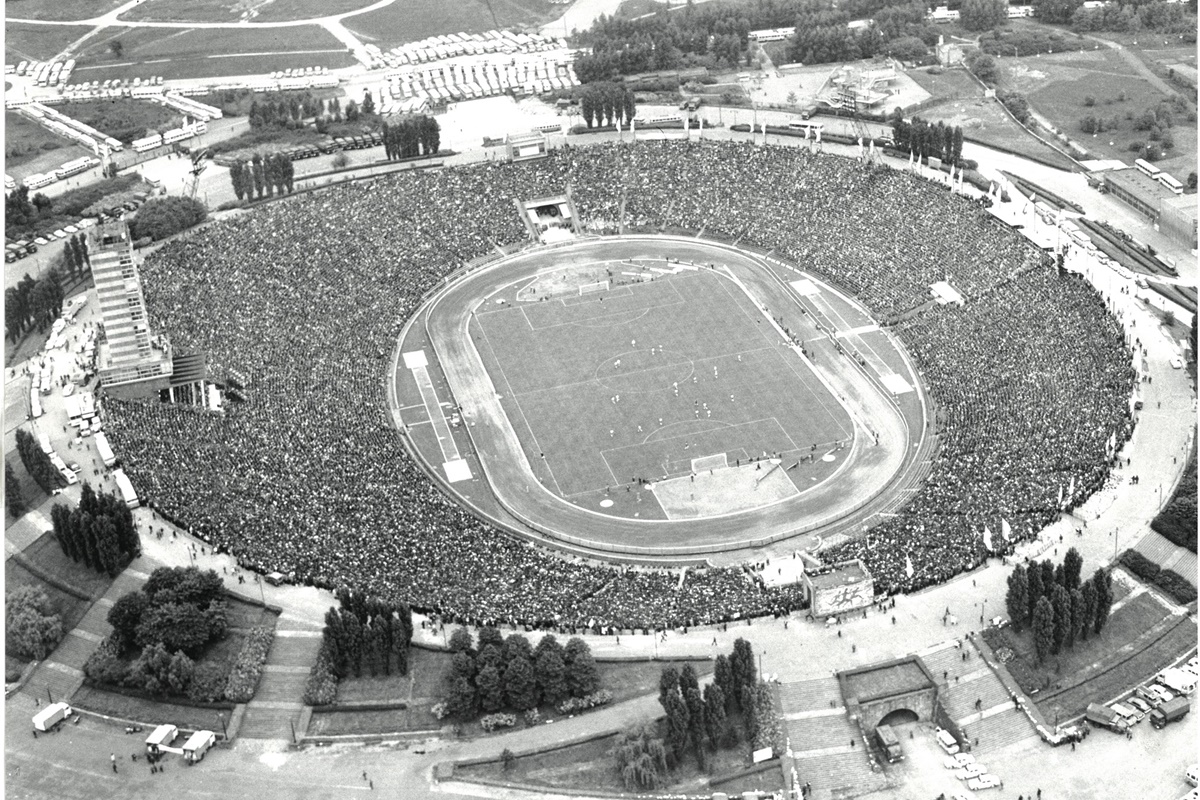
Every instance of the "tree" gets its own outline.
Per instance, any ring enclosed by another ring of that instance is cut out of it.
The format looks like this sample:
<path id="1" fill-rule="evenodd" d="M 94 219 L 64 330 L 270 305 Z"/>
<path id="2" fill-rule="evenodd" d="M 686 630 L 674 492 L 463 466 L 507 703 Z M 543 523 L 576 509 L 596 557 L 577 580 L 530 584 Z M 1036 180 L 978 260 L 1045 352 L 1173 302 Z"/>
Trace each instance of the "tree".
<path id="1" fill-rule="evenodd" d="M 667 694 L 664 701 L 664 706 L 666 711 L 667 723 L 666 743 L 673 756 L 675 763 L 679 763 L 689 738 L 690 722 L 688 709 L 677 688 Z"/>
<path id="2" fill-rule="evenodd" d="M 1075 642 L 1080 636 L 1082 629 L 1087 625 L 1086 606 L 1082 591 L 1078 587 L 1070 591 L 1071 627 L 1066 638 L 1066 645 L 1073 648 Z"/>
<path id="3" fill-rule="evenodd" d="M 493 663 L 488 663 L 481 668 L 476 678 L 476 685 L 481 708 L 486 713 L 499 711 L 504 705 L 504 696 L 501 675 L 497 665 Z"/>
<path id="4" fill-rule="evenodd" d="M 1028 587 L 1027 591 L 1029 603 L 1029 611 L 1027 619 L 1032 620 L 1037 605 L 1037 601 L 1044 595 L 1042 584 L 1042 572 L 1038 563 L 1034 562 L 1029 567 L 1027 571 L 1027 583 Z"/>
<path id="5" fill-rule="evenodd" d="M 1101 568 L 1094 573 L 1092 580 L 1096 596 L 1096 607 L 1093 622 L 1093 629 L 1096 634 L 1101 634 L 1109 616 L 1113 602 L 1113 597 L 1111 581 L 1111 573 Z"/>
<path id="6" fill-rule="evenodd" d="M 1038 599 L 1032 619 L 1035 649 L 1038 661 L 1040 664 L 1051 651 L 1054 639 L 1054 612 L 1050 602 L 1046 597 L 1042 596 Z"/>
<path id="7" fill-rule="evenodd" d="M 733 696 L 736 691 L 732 670 L 728 657 L 724 654 L 719 654 L 715 660 L 714 665 L 714 677 L 713 684 L 719 687 L 725 701 L 725 709 L 727 714 L 734 710 L 736 701 Z"/>
<path id="8" fill-rule="evenodd" d="M 589 647 L 583 640 L 577 637 L 573 637 L 568 641 L 564 653 L 568 688 L 572 697 L 584 697 L 597 691 L 600 687 L 600 681 L 599 674 Z"/>
<path id="9" fill-rule="evenodd" d="M 704 691 L 705 711 L 705 729 L 709 740 L 710 748 L 715 749 L 722 739 L 726 722 L 726 699 L 721 688 L 714 682 L 705 687 Z"/>
<path id="10" fill-rule="evenodd" d="M 995 60 L 991 55 L 980 53 L 973 53 L 966 61 L 968 68 L 978 79 L 986 84 L 994 84 L 998 78 L 998 72 Z"/>
<path id="11" fill-rule="evenodd" d="M 131 665 L 127 681 L 153 694 L 166 694 L 170 688 L 170 671 L 172 656 L 162 642 L 145 644 L 137 660 Z"/>
<path id="12" fill-rule="evenodd" d="M 6 646 L 11 651 L 31 660 L 43 660 L 63 636 L 61 617 L 54 610 L 45 592 L 33 586 L 22 585 L 6 594 Z"/>
<path id="13" fill-rule="evenodd" d="M 475 652 L 471 635 L 469 631 L 464 627 L 459 627 L 454 630 L 449 638 L 448 647 L 450 653 L 466 653 L 473 656 Z"/>
<path id="14" fill-rule="evenodd" d="M 730 662 L 737 705 L 744 711 L 746 709 L 742 706 L 743 694 L 742 690 L 753 686 L 756 682 L 755 660 L 752 646 L 747 640 L 739 637 L 735 642 Z"/>
<path id="15" fill-rule="evenodd" d="M 1197 172 L 1193 170 L 1188 174 L 1186 183 L 1188 189 L 1196 189 L 1198 184 L 1198 179 Z"/>
<path id="16" fill-rule="evenodd" d="M 169 651 L 193 651 L 207 643 L 210 639 L 208 622 L 201 610 L 194 605 L 177 603 L 155 604 L 144 612 L 135 635 L 135 643 L 143 647 L 156 644 L 164 644 Z"/>
<path id="17" fill-rule="evenodd" d="M 555 705 L 568 696 L 569 692 L 566 676 L 566 669 L 561 656 L 557 650 L 549 649 L 537 656 L 535 664 L 535 675 L 538 689 L 544 702 Z"/>
<path id="18" fill-rule="evenodd" d="M 171 658 L 168 668 L 167 677 L 167 684 L 171 691 L 177 694 L 183 694 L 193 679 L 195 664 L 184 652 L 176 652 Z"/>
<path id="19" fill-rule="evenodd" d="M 503 647 L 504 641 L 503 635 L 499 629 L 493 626 L 485 626 L 478 631 L 478 648 L 481 654 L 488 644 L 495 645 L 498 651 Z"/>
<path id="20" fill-rule="evenodd" d="M 121 596 L 112 606 L 109 610 L 106 619 L 113 629 L 112 637 L 114 641 L 121 650 L 131 647 L 134 643 L 140 621 L 150 602 L 142 591 L 134 591 Z"/>
<path id="21" fill-rule="evenodd" d="M 123 42 L 119 39 L 115 39 L 110 41 L 108 46 L 110 51 L 115 58 L 119 59 L 123 57 Z"/>
<path id="22" fill-rule="evenodd" d="M 523 711 L 537 707 L 539 699 L 537 683 L 534 671 L 528 659 L 522 655 L 516 655 L 507 665 L 503 674 L 503 687 L 505 700 L 510 707 L 517 711 Z"/>
<path id="23" fill-rule="evenodd" d="M 1072 612 L 1070 595 L 1062 585 L 1056 584 L 1052 592 L 1051 601 L 1054 614 L 1054 627 L 1052 653 L 1057 654 L 1067 640 L 1073 625 L 1071 613 Z"/>
<path id="24" fill-rule="evenodd" d="M 1056 584 L 1055 577 L 1055 566 L 1050 559 L 1044 559 L 1039 565 L 1041 572 L 1042 591 L 1045 596 L 1052 599 L 1052 595 L 1053 589 Z"/>
<path id="25" fill-rule="evenodd" d="M 666 699 L 669 694 L 679 690 L 680 685 L 678 672 L 673 666 L 669 666 L 661 670 L 659 685 L 659 701 L 666 711 Z"/>
<path id="26" fill-rule="evenodd" d="M 706 711 L 705 702 L 698 686 L 692 685 L 682 691 L 683 699 L 688 712 L 688 734 L 693 746 L 699 768 L 704 771 L 706 764 L 704 752 L 704 741 L 706 734 Z"/>
<path id="27" fill-rule="evenodd" d="M 369 88 L 364 90 L 364 96 L 361 108 L 363 114 L 371 115 L 375 113 L 375 103 Z"/>
<path id="28" fill-rule="evenodd" d="M 1016 630 L 1021 630 L 1028 619 L 1029 603 L 1029 589 L 1027 573 L 1023 565 L 1017 564 L 1009 575 L 1008 582 L 1008 590 L 1006 596 L 1006 607 L 1011 623 Z"/>
<path id="29" fill-rule="evenodd" d="M 148 237 L 156 241 L 164 239 L 198 224 L 207 218 L 207 209 L 202 202 L 190 197 L 175 196 L 151 199 L 141 206 L 131 224 L 131 236 L 137 239 Z"/>
<path id="30" fill-rule="evenodd" d="M 460 676 L 453 676 L 449 682 L 445 701 L 449 715 L 462 720 L 470 719 L 478 713 L 479 703 L 479 697 L 474 685 L 467 678 Z"/>
<path id="31" fill-rule="evenodd" d="M 20 518 L 27 510 L 21 491 L 20 482 L 12 468 L 10 463 L 5 460 L 5 499 L 7 512 L 14 518 Z"/>
<path id="32" fill-rule="evenodd" d="M 1064 587 L 1069 591 L 1079 588 L 1081 584 L 1081 573 L 1083 562 L 1082 557 L 1075 547 L 1071 547 L 1066 554 L 1063 561 L 1064 579 Z"/>
<path id="33" fill-rule="evenodd" d="M 1081 617 L 1077 622 L 1081 626 L 1078 635 L 1082 640 L 1087 640 L 1091 632 L 1094 621 L 1097 603 L 1097 597 L 1094 584 L 1089 580 L 1083 584 L 1080 590 L 1083 604 Z"/>

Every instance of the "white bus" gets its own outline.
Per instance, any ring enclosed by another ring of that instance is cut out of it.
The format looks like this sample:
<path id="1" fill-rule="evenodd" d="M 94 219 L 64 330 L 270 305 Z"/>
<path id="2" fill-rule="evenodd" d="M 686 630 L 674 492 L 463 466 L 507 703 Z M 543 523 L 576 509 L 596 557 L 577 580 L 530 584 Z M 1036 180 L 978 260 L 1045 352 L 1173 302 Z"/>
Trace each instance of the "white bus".
<path id="1" fill-rule="evenodd" d="M 116 458 L 113 452 L 105 434 L 101 432 L 95 434 L 94 438 L 98 453 L 104 465 L 111 468 L 116 462 Z"/>
<path id="2" fill-rule="evenodd" d="M 1143 159 L 1137 159 L 1134 163 L 1135 167 L 1141 172 L 1146 175 L 1153 178 L 1157 178 L 1161 171 L 1160 169 L 1147 161 Z"/>
<path id="3" fill-rule="evenodd" d="M 30 411 L 32 419 L 36 419 L 42 416 L 43 412 L 38 391 L 36 387 L 31 389 L 30 396 Z"/>
<path id="4" fill-rule="evenodd" d="M 1184 185 L 1177 179 L 1171 175 L 1165 172 L 1160 172 L 1157 177 L 1158 181 L 1166 188 L 1174 194 L 1179 195 L 1184 194 Z"/>
<path id="5" fill-rule="evenodd" d="M 815 135 L 819 132 L 823 131 L 823 123 L 805 120 L 791 120 L 788 124 L 789 130 L 800 132 L 807 132 L 811 135 Z"/>
<path id="6" fill-rule="evenodd" d="M 81 418 L 88 421 L 96 415 L 95 395 L 91 392 L 84 392 L 79 396 L 81 401 Z"/>
<path id="7" fill-rule="evenodd" d="M 140 505 L 140 501 L 129 478 L 121 469 L 113 470 L 113 476 L 116 483 L 128 508 L 136 508 Z"/>

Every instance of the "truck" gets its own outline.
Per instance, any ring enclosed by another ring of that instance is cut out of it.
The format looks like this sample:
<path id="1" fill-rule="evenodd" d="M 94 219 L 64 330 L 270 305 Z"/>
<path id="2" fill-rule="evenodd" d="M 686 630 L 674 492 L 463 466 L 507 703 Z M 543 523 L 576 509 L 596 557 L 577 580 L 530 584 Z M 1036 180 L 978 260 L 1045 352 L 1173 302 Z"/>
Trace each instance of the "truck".
<path id="1" fill-rule="evenodd" d="M 1125 721 L 1119 714 L 1108 707 L 1097 703 L 1090 703 L 1086 710 L 1085 717 L 1088 722 L 1098 726 L 1107 728 L 1118 733 L 1125 733 L 1128 727 Z"/>
<path id="2" fill-rule="evenodd" d="M 33 728 L 37 731 L 46 732 L 53 729 L 73 713 L 71 708 L 67 703 L 60 702 L 49 705 L 37 713 L 32 719 Z"/>
<path id="3" fill-rule="evenodd" d="M 876 727 L 876 737 L 889 763 L 894 763 L 898 761 L 903 760 L 904 756 L 900 746 L 899 740 L 891 726 L 885 725 L 881 725 Z"/>
<path id="4" fill-rule="evenodd" d="M 195 731 L 182 747 L 184 760 L 190 765 L 202 760 L 205 754 L 215 743 L 215 733 L 207 730 Z"/>
<path id="5" fill-rule="evenodd" d="M 1187 714 L 1190 709 L 1190 704 L 1186 697 L 1177 697 L 1150 711 L 1150 721 L 1154 728 L 1161 729 L 1171 722 L 1177 721 Z"/>
<path id="6" fill-rule="evenodd" d="M 163 724 L 156 727 L 153 732 L 149 735 L 145 741 L 147 753 L 153 755 L 159 753 L 163 747 L 169 747 L 178 735 L 178 730 L 177 726 L 170 724 Z"/>

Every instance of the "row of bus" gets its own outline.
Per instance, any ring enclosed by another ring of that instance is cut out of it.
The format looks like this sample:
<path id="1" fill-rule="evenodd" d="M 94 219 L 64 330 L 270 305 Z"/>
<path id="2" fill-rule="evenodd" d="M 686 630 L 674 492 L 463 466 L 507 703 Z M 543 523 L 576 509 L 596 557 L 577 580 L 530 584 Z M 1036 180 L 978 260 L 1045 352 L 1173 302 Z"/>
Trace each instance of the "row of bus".
<path id="1" fill-rule="evenodd" d="M 32 190 L 40 189 L 59 180 L 63 180 L 86 171 L 100 164 L 100 160 L 93 157 L 80 157 L 64 164 L 52 172 L 31 174 L 22 181 L 23 185 Z"/>
<path id="2" fill-rule="evenodd" d="M 349 150 L 364 149 L 383 145 L 382 133 L 377 130 L 360 135 L 329 137 L 323 137 L 314 143 L 298 145 L 275 151 L 293 161 Z M 227 155 L 216 156 L 214 161 L 217 165 L 228 167 L 240 159 Z"/>
<path id="3" fill-rule="evenodd" d="M 123 150 L 124 146 L 122 142 L 98 130 L 40 102 L 29 102 L 19 106 L 18 113 L 59 134 L 82 144 L 98 155 L 105 150 L 116 152 Z"/>
<path id="4" fill-rule="evenodd" d="M 146 152 L 162 146 L 173 144 L 193 138 L 207 132 L 207 122 L 198 121 L 178 128 L 169 130 L 162 133 L 155 133 L 149 136 L 134 140 L 131 145 L 136 152 Z"/>
<path id="5" fill-rule="evenodd" d="M 1136 159 L 1133 165 L 1142 173 L 1154 179 L 1174 194 L 1178 195 L 1182 195 L 1185 189 L 1184 184 L 1172 176 L 1144 159 Z"/>
<path id="6" fill-rule="evenodd" d="M 30 76 L 38 86 L 48 86 L 65 84 L 75 68 L 76 62 L 73 58 L 66 61 L 39 62 L 35 61 L 21 61 L 17 66 L 15 71 L 18 76 Z"/>
<path id="7" fill-rule="evenodd" d="M 180 112 L 198 121 L 205 122 L 224 117 L 221 109 L 211 106 L 173 92 L 168 92 L 150 96 L 149 99 Z"/>

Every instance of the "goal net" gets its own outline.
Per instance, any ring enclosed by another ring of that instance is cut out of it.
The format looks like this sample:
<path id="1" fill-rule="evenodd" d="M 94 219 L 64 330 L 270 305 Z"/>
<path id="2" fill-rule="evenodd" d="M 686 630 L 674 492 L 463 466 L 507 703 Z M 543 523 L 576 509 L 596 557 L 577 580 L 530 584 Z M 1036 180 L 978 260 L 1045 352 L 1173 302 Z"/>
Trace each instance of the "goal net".
<path id="1" fill-rule="evenodd" d="M 607 280 L 584 284 L 579 286 L 579 296 L 600 291 L 605 291 L 609 289 L 609 281 Z"/>

